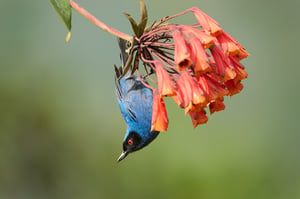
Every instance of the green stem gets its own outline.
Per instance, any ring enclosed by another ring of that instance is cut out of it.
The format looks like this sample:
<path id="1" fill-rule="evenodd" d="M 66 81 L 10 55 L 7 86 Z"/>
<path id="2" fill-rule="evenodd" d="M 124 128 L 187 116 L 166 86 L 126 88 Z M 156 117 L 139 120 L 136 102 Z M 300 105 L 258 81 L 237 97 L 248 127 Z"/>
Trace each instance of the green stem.
<path id="1" fill-rule="evenodd" d="M 71 7 L 81 14 L 82 15 L 89 20 L 94 24 L 103 30 L 115 36 L 123 39 L 128 41 L 132 43 L 133 41 L 133 37 L 124 33 L 121 32 L 108 26 L 99 20 L 91 14 L 86 10 L 73 1 L 71 0 L 69 0 Z"/>

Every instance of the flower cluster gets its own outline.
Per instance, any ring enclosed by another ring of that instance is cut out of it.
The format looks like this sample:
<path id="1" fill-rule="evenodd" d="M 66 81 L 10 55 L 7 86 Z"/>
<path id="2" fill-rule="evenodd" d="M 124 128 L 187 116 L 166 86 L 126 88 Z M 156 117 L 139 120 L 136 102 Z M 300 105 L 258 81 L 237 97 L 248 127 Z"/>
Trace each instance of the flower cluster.
<path id="1" fill-rule="evenodd" d="M 127 61 L 121 69 L 119 79 L 129 72 L 134 75 L 135 71 L 143 84 L 153 90 L 153 109 L 151 130 L 164 131 L 168 129 L 168 118 L 164 102 L 164 97 L 172 97 L 179 107 L 184 109 L 185 113 L 190 115 L 194 127 L 207 122 L 208 118 L 205 110 L 209 110 L 211 114 L 218 111 L 224 110 L 225 106 L 223 102 L 225 96 L 231 96 L 240 92 L 243 88 L 241 80 L 246 79 L 248 75 L 240 61 L 250 55 L 236 40 L 223 30 L 217 22 L 199 9 L 195 7 L 188 9 L 181 13 L 168 17 L 162 19 L 147 26 L 148 15 L 146 7 L 142 0 L 139 0 L 141 9 L 141 15 L 137 23 L 130 14 L 124 13 L 130 22 L 135 36 L 128 35 L 118 31 L 104 24 L 73 1 L 69 0 L 71 7 L 79 12 L 97 26 L 113 35 L 128 42 L 128 47 L 126 51 L 129 55 Z M 187 13 L 192 12 L 198 22 L 193 25 L 182 25 L 166 23 L 169 20 Z M 141 70 L 140 62 L 142 62 L 143 70 Z M 145 78 L 149 80 L 151 84 L 148 84 Z M 157 84 L 157 88 L 150 85 Z M 141 71 L 145 73 L 142 78 Z M 156 78 L 151 77 L 154 73 Z"/>
<path id="2" fill-rule="evenodd" d="M 151 130 L 164 131 L 168 129 L 168 118 L 163 98 L 166 97 L 172 97 L 179 107 L 184 109 L 185 114 L 189 114 L 194 127 L 207 122 L 208 118 L 206 114 L 207 108 L 212 113 L 226 109 L 223 101 L 225 96 L 231 96 L 240 92 L 243 88 L 241 80 L 245 79 L 248 75 L 240 61 L 249 55 L 241 45 L 232 37 L 222 29 L 218 23 L 198 8 L 193 7 L 180 14 L 165 18 L 160 21 L 145 28 L 145 30 L 136 37 L 131 53 L 135 53 L 134 63 L 132 67 L 133 72 L 136 70 L 139 76 L 145 85 L 153 89 L 154 96 L 153 101 L 153 108 L 152 125 Z M 192 25 L 184 25 L 164 24 L 165 21 L 191 11 L 199 23 Z M 156 89 L 145 82 L 140 75 L 139 68 L 139 61 L 141 60 L 144 66 L 145 75 L 151 81 L 158 85 Z M 154 73 L 156 76 L 156 81 L 150 76 Z"/>

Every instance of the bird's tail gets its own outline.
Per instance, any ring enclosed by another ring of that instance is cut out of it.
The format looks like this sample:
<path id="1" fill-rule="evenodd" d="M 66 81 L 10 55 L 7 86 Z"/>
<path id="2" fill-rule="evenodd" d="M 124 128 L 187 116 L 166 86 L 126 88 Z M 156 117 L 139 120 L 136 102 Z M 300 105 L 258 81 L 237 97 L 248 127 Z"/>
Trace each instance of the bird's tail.
<path id="1" fill-rule="evenodd" d="M 114 64 L 115 74 L 116 79 L 120 79 L 122 75 L 124 75 L 125 66 L 127 62 L 129 56 L 127 51 L 128 45 L 127 41 L 120 38 L 118 38 L 118 42 L 120 50 L 120 53 L 121 65 L 122 66 L 118 67 L 115 65 Z"/>
<path id="2" fill-rule="evenodd" d="M 120 50 L 120 57 L 122 64 L 122 68 L 124 68 L 128 59 L 129 56 L 127 51 L 126 53 L 128 46 L 128 41 L 124 40 L 125 39 L 118 38 L 118 42 Z"/>

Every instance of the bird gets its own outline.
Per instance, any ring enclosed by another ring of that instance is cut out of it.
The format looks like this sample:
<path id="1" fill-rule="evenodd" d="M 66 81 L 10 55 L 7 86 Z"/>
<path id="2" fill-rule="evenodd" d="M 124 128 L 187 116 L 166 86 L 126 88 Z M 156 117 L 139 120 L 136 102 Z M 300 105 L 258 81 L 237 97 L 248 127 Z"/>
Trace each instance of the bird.
<path id="1" fill-rule="evenodd" d="M 120 55 L 122 66 L 118 69 L 115 65 L 115 87 L 118 104 L 123 118 L 127 125 L 127 129 L 125 135 L 123 139 L 123 150 L 121 154 L 117 160 L 119 162 L 124 159 L 127 155 L 131 153 L 139 150 L 143 148 L 153 141 L 157 137 L 159 133 L 158 131 L 151 131 L 152 110 L 153 100 L 153 90 L 145 86 L 139 77 L 128 72 L 127 75 L 122 75 L 125 64 L 129 56 L 127 52 L 127 41 L 122 39 L 118 38 L 119 47 L 121 52 Z"/>

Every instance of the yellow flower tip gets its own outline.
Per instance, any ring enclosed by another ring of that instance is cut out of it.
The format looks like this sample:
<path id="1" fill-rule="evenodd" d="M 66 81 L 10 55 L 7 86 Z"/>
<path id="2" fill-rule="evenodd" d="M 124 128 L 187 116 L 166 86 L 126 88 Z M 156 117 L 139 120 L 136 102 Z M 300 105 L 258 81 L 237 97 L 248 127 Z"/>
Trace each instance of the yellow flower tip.
<path id="1" fill-rule="evenodd" d="M 244 48 L 240 48 L 240 52 L 235 56 L 238 61 L 239 61 L 249 56 L 250 55 Z"/>
<path id="2" fill-rule="evenodd" d="M 215 37 L 217 37 L 217 36 L 222 34 L 223 31 L 220 26 L 214 23 L 211 23 L 210 26 L 210 34 Z"/>
<path id="3" fill-rule="evenodd" d="M 226 67 L 225 70 L 225 74 L 223 78 L 223 81 L 228 81 L 226 80 L 234 79 L 236 76 L 236 72 L 230 67 Z"/>
<path id="4" fill-rule="evenodd" d="M 236 55 L 240 53 L 240 49 L 239 48 L 236 44 L 232 43 L 228 43 L 227 46 L 226 52 L 228 52 L 226 54 L 227 56 L 232 55 Z"/>
<path id="5" fill-rule="evenodd" d="M 190 111 L 191 110 L 193 105 L 192 106 L 192 102 L 190 102 L 187 107 L 184 108 L 185 115 L 187 115 L 188 111 L 189 113 Z"/>

